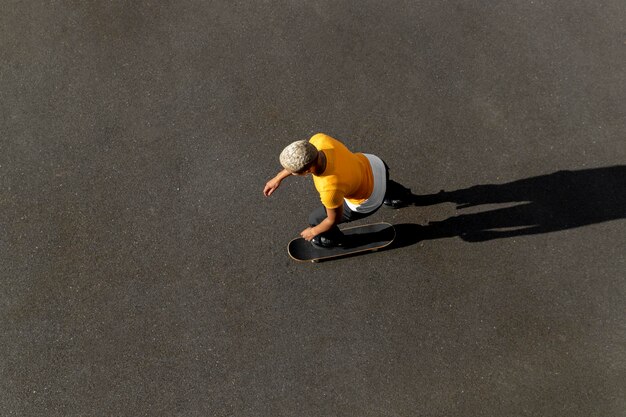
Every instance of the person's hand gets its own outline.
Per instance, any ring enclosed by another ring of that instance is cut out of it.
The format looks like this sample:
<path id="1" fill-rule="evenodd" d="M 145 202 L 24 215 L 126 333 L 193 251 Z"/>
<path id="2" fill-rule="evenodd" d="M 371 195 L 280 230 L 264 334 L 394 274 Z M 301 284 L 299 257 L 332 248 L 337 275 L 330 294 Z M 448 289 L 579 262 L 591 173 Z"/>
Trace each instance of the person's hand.
<path id="1" fill-rule="evenodd" d="M 266 184 L 264 188 L 264 195 L 268 197 L 280 186 L 281 181 L 276 178 L 274 178 L 269 181 Z"/>
<path id="2" fill-rule="evenodd" d="M 312 227 L 309 227 L 301 232 L 301 237 L 308 241 L 312 240 L 316 235 L 314 232 Z"/>

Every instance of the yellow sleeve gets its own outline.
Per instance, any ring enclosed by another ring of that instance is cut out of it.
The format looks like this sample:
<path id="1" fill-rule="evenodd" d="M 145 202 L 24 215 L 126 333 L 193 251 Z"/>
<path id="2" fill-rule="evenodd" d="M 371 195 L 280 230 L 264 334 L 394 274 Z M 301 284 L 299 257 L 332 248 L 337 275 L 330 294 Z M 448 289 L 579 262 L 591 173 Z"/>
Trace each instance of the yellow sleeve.
<path id="1" fill-rule="evenodd" d="M 337 208 L 343 205 L 344 201 L 344 194 L 337 190 L 332 191 L 320 192 L 320 198 L 323 205 L 327 208 L 332 209 Z"/>

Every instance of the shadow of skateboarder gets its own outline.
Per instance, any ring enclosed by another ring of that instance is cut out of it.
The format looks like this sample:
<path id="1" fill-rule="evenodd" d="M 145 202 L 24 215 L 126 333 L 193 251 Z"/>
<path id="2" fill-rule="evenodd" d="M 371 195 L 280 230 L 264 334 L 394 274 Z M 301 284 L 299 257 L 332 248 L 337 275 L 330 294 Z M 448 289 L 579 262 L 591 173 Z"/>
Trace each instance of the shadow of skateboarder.
<path id="1" fill-rule="evenodd" d="M 547 175 L 538 176 L 503 184 L 478 185 L 465 189 L 428 195 L 412 195 L 411 204 L 415 206 L 424 206 L 449 202 L 456 203 L 458 209 L 463 209 L 492 204 L 507 204 L 506 207 L 495 208 L 476 213 L 460 214 L 442 221 L 432 222 L 425 226 L 414 224 L 395 225 L 397 234 L 395 247 L 407 246 L 425 240 L 458 236 L 467 242 L 478 242 L 511 237 L 554 232 L 614 220 L 626 218 L 626 166 L 621 165 L 610 167 L 572 171 L 560 171 Z"/>

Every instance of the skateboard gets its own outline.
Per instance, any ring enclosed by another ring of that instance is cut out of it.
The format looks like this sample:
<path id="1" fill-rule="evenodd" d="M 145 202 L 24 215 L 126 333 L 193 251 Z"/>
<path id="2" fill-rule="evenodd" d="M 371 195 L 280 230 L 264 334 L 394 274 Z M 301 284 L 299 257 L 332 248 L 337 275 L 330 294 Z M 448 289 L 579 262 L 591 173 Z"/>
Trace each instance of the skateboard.
<path id="1" fill-rule="evenodd" d="M 391 244 L 395 237 L 395 228 L 389 223 L 382 222 L 378 223 L 348 227 L 341 230 L 345 235 L 344 244 L 340 247 L 324 248 L 319 248 L 302 238 L 296 238 L 290 241 L 288 245 L 288 253 L 293 260 L 304 262 L 317 262 L 328 259 L 353 255 L 359 253 L 378 250 Z"/>

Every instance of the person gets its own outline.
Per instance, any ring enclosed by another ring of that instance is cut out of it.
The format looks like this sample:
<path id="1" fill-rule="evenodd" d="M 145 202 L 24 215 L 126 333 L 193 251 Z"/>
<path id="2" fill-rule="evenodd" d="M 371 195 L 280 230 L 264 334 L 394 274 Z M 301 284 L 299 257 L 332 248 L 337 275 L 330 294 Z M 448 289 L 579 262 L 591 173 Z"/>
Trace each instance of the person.
<path id="1" fill-rule="evenodd" d="M 318 247 L 342 246 L 343 242 L 343 234 L 337 224 L 358 220 L 374 214 L 383 204 L 397 209 L 407 204 L 412 195 L 410 190 L 389 179 L 389 169 L 385 162 L 375 155 L 362 153 L 353 153 L 340 141 L 322 133 L 318 133 L 307 140 L 296 141 L 284 148 L 279 157 L 283 170 L 265 184 L 264 195 L 269 197 L 278 189 L 283 180 L 291 176 L 305 176 L 312 175 L 314 184 L 319 194 L 322 205 L 311 213 L 308 220 L 309 226 L 300 233 L 302 237 Z"/>

